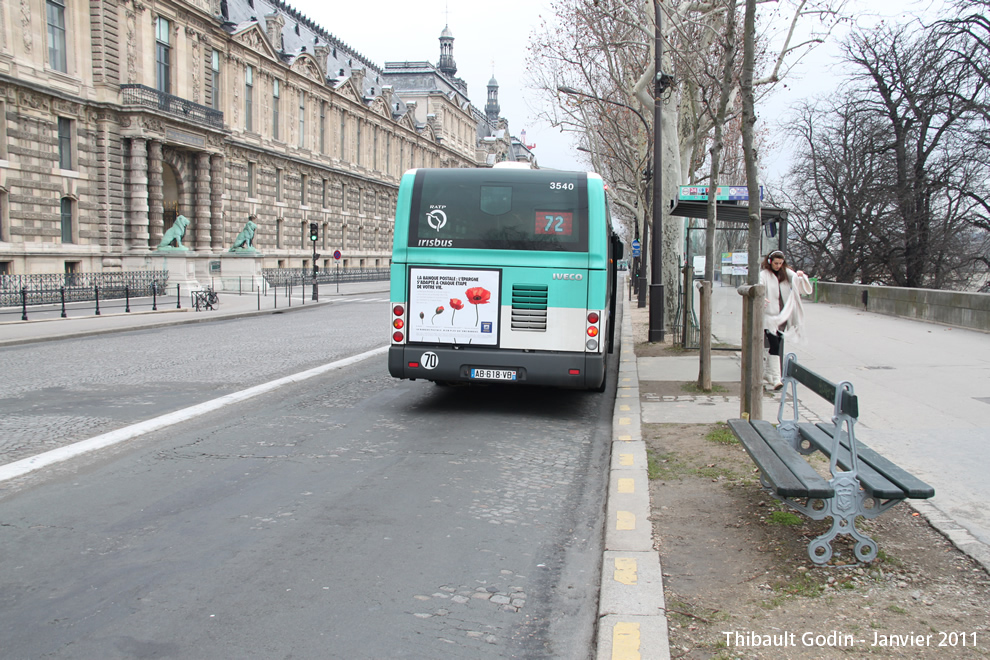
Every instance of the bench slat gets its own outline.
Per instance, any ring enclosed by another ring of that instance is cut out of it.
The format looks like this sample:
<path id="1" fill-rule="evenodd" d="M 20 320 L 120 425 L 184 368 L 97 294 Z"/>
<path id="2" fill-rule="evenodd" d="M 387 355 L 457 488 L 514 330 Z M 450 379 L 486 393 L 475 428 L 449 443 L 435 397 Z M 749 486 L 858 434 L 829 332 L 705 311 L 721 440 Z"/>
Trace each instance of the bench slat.
<path id="1" fill-rule="evenodd" d="M 862 458 L 862 446 L 857 442 L 860 449 L 858 470 L 857 475 L 862 486 L 870 496 L 882 499 L 905 499 L 907 495 L 904 490 L 877 471 Z M 812 423 L 798 423 L 800 434 L 826 456 L 830 456 L 833 444 L 832 436 L 822 430 Z M 839 466 L 844 470 L 849 470 L 851 465 L 851 455 L 847 445 L 840 445 L 837 460 Z"/>
<path id="2" fill-rule="evenodd" d="M 926 499 L 934 496 L 934 488 L 898 466 L 869 447 L 857 438 L 857 449 L 859 459 L 881 474 L 904 491 L 909 499 Z M 835 432 L 835 426 L 829 423 L 822 422 L 816 426 L 830 436 Z M 848 439 L 841 444 L 848 450 Z"/>
<path id="3" fill-rule="evenodd" d="M 811 493 L 807 484 L 802 482 L 767 443 L 766 439 L 758 432 L 748 420 L 738 419 L 729 419 L 728 424 L 754 462 L 761 470 L 772 484 L 776 493 L 783 497 L 832 497 L 834 492 L 823 479 L 820 484 L 816 484 L 815 494 Z"/>
<path id="4" fill-rule="evenodd" d="M 827 480 L 820 475 L 790 443 L 779 436 L 776 427 L 768 421 L 762 420 L 753 420 L 750 424 L 763 438 L 769 447 L 776 453 L 778 457 L 805 487 L 809 497 L 828 498 L 834 496 L 834 490 Z"/>

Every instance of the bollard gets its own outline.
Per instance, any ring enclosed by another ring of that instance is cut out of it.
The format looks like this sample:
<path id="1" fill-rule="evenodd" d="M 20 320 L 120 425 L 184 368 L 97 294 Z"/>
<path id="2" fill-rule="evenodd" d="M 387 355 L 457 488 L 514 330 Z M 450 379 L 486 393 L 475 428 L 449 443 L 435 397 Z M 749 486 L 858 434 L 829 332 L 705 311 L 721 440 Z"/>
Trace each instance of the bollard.
<path id="1" fill-rule="evenodd" d="M 95 315 L 99 316 L 101 313 L 99 307 L 99 299 L 98 286 L 94 286 L 95 300 L 96 307 L 95 310 Z"/>
<path id="2" fill-rule="evenodd" d="M 61 318 L 67 318 L 67 315 L 65 305 L 65 286 L 60 287 L 61 307 Z"/>
<path id="3" fill-rule="evenodd" d="M 153 284 L 152 286 L 153 304 L 152 311 L 157 311 L 157 286 Z"/>
<path id="4" fill-rule="evenodd" d="M 125 285 L 125 313 L 129 313 L 130 312 L 129 301 L 129 285 Z"/>
<path id="5" fill-rule="evenodd" d="M 180 285 L 178 284 L 176 285 L 177 297 L 177 304 L 176 309 L 181 309 L 181 294 Z"/>
<path id="6" fill-rule="evenodd" d="M 259 312 L 261 309 L 261 293 L 260 286 L 257 291 L 257 308 Z"/>
<path id="7" fill-rule="evenodd" d="M 22 299 L 22 321 L 27 321 L 28 319 L 26 307 L 27 293 L 27 287 L 22 287 L 21 295 Z"/>

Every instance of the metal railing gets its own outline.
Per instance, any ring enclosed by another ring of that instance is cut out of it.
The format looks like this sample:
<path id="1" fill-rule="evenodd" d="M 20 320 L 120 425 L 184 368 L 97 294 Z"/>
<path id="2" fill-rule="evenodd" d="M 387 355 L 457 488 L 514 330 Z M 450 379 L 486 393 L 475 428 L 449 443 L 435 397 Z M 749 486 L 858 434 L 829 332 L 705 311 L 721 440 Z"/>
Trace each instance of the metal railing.
<path id="1" fill-rule="evenodd" d="M 142 296 L 163 295 L 169 278 L 168 271 L 126 271 L 128 272 L 94 273 L 12 274 L 0 274 L 0 307 L 28 306 L 68 302 L 93 301 L 97 299 L 119 299 L 128 296 Z"/>
<path id="2" fill-rule="evenodd" d="M 124 106 L 139 106 L 170 115 L 204 124 L 217 129 L 223 129 L 223 112 L 193 102 L 140 84 L 121 84 L 122 102 Z"/>
<path id="3" fill-rule="evenodd" d="M 330 267 L 320 270 L 317 276 L 317 282 L 321 284 L 335 283 L 381 281 L 388 280 L 390 276 L 390 268 L 339 268 Z M 290 284 L 300 284 L 311 283 L 313 279 L 312 270 L 308 268 L 282 268 L 280 269 L 262 269 L 262 275 L 270 286 L 284 286 Z"/>

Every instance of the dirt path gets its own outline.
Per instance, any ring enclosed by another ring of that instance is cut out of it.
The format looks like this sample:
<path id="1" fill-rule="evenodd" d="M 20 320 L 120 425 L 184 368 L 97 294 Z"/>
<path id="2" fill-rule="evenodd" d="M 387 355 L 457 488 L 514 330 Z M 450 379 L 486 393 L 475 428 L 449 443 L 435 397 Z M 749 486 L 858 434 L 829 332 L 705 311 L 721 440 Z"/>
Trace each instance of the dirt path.
<path id="1" fill-rule="evenodd" d="M 705 437 L 717 426 L 676 424 L 643 424 L 643 434 L 650 456 L 654 536 L 662 561 L 672 658 L 947 658 L 990 658 L 990 579 L 984 569 L 958 550 L 903 503 L 874 520 L 861 523 L 861 528 L 878 542 L 881 555 L 869 565 L 856 565 L 851 546 L 840 537 L 833 545 L 835 552 L 831 565 L 819 568 L 808 559 L 807 541 L 827 530 L 828 521 L 812 521 L 788 512 L 761 489 L 751 460 L 724 427 L 710 438 Z"/>

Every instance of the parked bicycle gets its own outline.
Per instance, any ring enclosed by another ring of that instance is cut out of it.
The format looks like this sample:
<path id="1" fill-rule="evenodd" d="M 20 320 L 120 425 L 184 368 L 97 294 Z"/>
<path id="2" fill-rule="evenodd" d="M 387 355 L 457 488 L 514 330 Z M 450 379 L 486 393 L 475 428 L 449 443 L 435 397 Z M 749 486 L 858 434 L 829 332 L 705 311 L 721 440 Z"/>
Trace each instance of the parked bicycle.
<path id="1" fill-rule="evenodd" d="M 201 311 L 201 308 L 208 310 L 214 310 L 219 308 L 219 298 L 212 286 L 208 286 L 203 289 L 193 292 L 193 305 L 196 311 Z"/>

